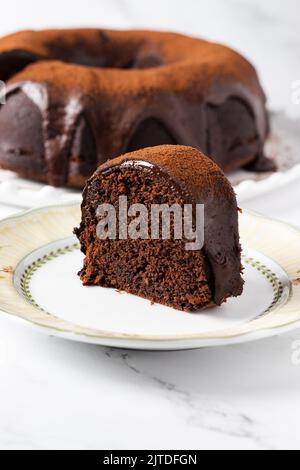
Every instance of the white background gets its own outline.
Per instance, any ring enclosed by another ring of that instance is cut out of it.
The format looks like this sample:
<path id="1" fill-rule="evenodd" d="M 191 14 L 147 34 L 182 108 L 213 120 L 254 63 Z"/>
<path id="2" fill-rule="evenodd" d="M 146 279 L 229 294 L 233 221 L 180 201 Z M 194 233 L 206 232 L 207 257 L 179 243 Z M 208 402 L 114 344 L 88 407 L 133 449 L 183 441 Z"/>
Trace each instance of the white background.
<path id="1" fill-rule="evenodd" d="M 0 448 L 78 448 L 83 449 L 170 448 L 300 448 L 300 434 L 298 428 L 300 417 L 299 387 L 300 383 L 300 366 L 292 365 L 293 341 L 300 339 L 300 332 L 254 344 L 211 350 L 177 353 L 120 352 L 47 338 L 7 319 L 0 318 Z M 0 7 L 0 34 L 6 34 L 15 30 L 46 27 L 97 26 L 116 28 L 148 28 L 173 30 L 223 42 L 245 54 L 257 67 L 272 110 L 280 110 L 299 120 L 300 133 L 300 107 L 291 102 L 291 88 L 293 81 L 300 80 L 300 4 L 298 0 L 69 0 L 46 2 L 11 0 Z M 248 207 L 300 226 L 300 189 L 298 183 L 275 194 L 250 202 Z M 2 217 L 12 212 L 11 208 L 1 206 L 0 213 Z"/>

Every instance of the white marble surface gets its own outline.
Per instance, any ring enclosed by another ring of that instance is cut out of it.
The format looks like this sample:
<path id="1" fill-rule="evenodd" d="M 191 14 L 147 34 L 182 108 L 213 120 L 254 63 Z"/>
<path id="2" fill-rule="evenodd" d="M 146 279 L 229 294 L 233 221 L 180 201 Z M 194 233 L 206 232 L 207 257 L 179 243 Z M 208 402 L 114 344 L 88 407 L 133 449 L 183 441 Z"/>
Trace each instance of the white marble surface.
<path id="1" fill-rule="evenodd" d="M 246 345 L 210 350 L 176 353 L 125 352 L 66 342 L 44 336 L 8 318 L 0 317 L 0 449 L 127 449 L 131 448 L 184 449 L 273 449 L 300 448 L 300 435 L 298 429 L 300 418 L 300 365 L 293 365 L 292 355 L 300 337 L 300 331 L 274 339 Z M 258 68 L 269 98 L 270 107 L 300 118 L 300 105 L 292 104 L 291 93 L 292 82 L 300 78 L 299 49 L 300 5 L 298 0 L 171 0 L 144 2 L 137 0 L 75 0 L 53 1 L 48 11 L 45 2 L 9 0 L 0 16 L 0 33 L 6 33 L 15 29 L 54 26 L 89 25 L 129 28 L 136 27 L 176 30 L 221 41 L 237 48 L 251 58 Z M 248 207 L 300 226 L 299 182 L 278 193 L 250 202 Z M 0 216 L 4 217 L 16 209 L 0 206 Z"/>

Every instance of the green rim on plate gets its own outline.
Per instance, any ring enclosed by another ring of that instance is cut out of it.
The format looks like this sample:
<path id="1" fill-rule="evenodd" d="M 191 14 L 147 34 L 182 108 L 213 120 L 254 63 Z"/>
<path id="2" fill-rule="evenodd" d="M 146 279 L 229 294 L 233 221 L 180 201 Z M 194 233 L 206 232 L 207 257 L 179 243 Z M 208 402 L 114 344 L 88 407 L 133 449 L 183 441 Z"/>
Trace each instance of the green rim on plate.
<path id="1" fill-rule="evenodd" d="M 32 294 L 30 285 L 33 277 L 39 269 L 51 261 L 66 254 L 71 253 L 80 249 L 80 245 L 77 242 L 73 244 L 68 244 L 62 248 L 58 248 L 54 250 L 49 248 L 49 252 L 35 260 L 26 267 L 21 275 L 20 282 L 20 287 L 24 297 L 30 304 L 44 312 L 50 314 L 43 309 L 34 298 Z M 284 291 L 284 286 L 276 274 L 264 264 L 258 260 L 252 257 L 242 256 L 243 262 L 254 268 L 265 277 L 272 287 L 274 294 L 272 302 L 268 308 L 258 316 L 262 316 L 277 308 L 278 304 L 283 301 Z"/>

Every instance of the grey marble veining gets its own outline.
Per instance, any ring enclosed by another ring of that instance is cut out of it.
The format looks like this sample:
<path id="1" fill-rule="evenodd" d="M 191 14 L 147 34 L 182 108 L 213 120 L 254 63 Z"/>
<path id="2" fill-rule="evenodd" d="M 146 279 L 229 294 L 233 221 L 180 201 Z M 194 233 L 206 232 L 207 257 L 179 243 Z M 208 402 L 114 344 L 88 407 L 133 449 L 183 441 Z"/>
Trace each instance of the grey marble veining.
<path id="1" fill-rule="evenodd" d="M 276 449 L 268 440 L 267 433 L 260 424 L 253 421 L 251 417 L 246 414 L 235 406 L 229 405 L 226 401 L 220 398 L 216 399 L 191 390 L 179 387 L 176 383 L 169 382 L 165 379 L 160 377 L 160 374 L 152 375 L 148 369 L 143 370 L 134 365 L 134 360 L 131 353 L 120 352 L 116 350 L 111 350 L 106 352 L 107 357 L 121 361 L 132 372 L 140 376 L 159 388 L 172 403 L 178 408 L 183 409 L 186 415 L 185 420 L 187 426 L 202 429 L 223 435 L 249 440 L 252 444 L 257 445 L 263 449 Z"/>

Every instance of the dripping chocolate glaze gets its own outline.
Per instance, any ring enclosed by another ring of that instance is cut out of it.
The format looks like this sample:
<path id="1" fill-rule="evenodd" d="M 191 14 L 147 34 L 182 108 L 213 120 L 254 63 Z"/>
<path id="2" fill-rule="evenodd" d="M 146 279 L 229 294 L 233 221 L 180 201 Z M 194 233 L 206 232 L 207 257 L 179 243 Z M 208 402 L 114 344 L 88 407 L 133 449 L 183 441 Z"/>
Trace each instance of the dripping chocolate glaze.
<path id="1" fill-rule="evenodd" d="M 251 133 L 245 136 L 243 147 L 230 155 L 215 147 L 212 156 L 226 172 L 251 163 L 259 169 L 271 169 L 270 162 L 263 157 L 263 144 L 268 131 L 268 122 L 265 106 L 265 98 L 254 69 L 243 57 L 226 47 L 177 34 L 141 31 L 66 30 L 36 31 L 23 32 L 0 39 L 0 74 L 8 75 L 8 99 L 13 99 L 18 89 L 32 97 L 35 89 L 43 96 L 42 100 L 33 100 L 31 105 L 40 108 L 43 123 L 44 155 L 47 169 L 44 174 L 36 174 L 36 179 L 46 180 L 52 184 L 82 187 L 86 179 L 79 167 L 73 166 L 71 178 L 69 174 L 69 163 L 76 129 L 82 113 L 95 140 L 95 162 L 99 164 L 126 151 L 130 146 L 135 133 L 146 120 L 153 119 L 162 125 L 169 140 L 209 152 L 209 140 L 217 142 L 222 131 L 219 127 L 218 116 L 213 114 L 229 100 L 238 101 L 243 108 L 243 113 L 249 115 L 245 122 L 246 133 L 250 123 Z M 18 158 L 11 160 L 12 169 L 18 170 Z M 28 166 L 37 157 L 33 154 L 27 156 Z M 231 145 L 239 141 L 236 135 Z M 3 159 L 0 154 L 0 165 Z M 31 131 L 35 139 L 33 127 Z"/>
<path id="2" fill-rule="evenodd" d="M 82 204 L 83 216 L 82 225 L 77 235 L 84 229 L 85 221 L 85 210 L 90 204 L 97 205 L 97 201 L 89 200 L 90 191 L 98 177 L 125 167 L 137 168 L 143 171 L 151 172 L 155 178 L 168 177 L 171 183 L 188 203 L 205 204 L 205 242 L 203 250 L 209 262 L 213 275 L 213 283 L 211 287 L 213 294 L 214 302 L 219 306 L 228 297 L 241 295 L 243 288 L 243 281 L 241 277 L 241 249 L 239 241 L 238 222 L 238 210 L 235 195 L 230 184 L 220 169 L 209 159 L 195 149 L 188 147 L 167 145 L 143 150 L 122 156 L 102 165 L 88 182 L 84 191 Z"/>

